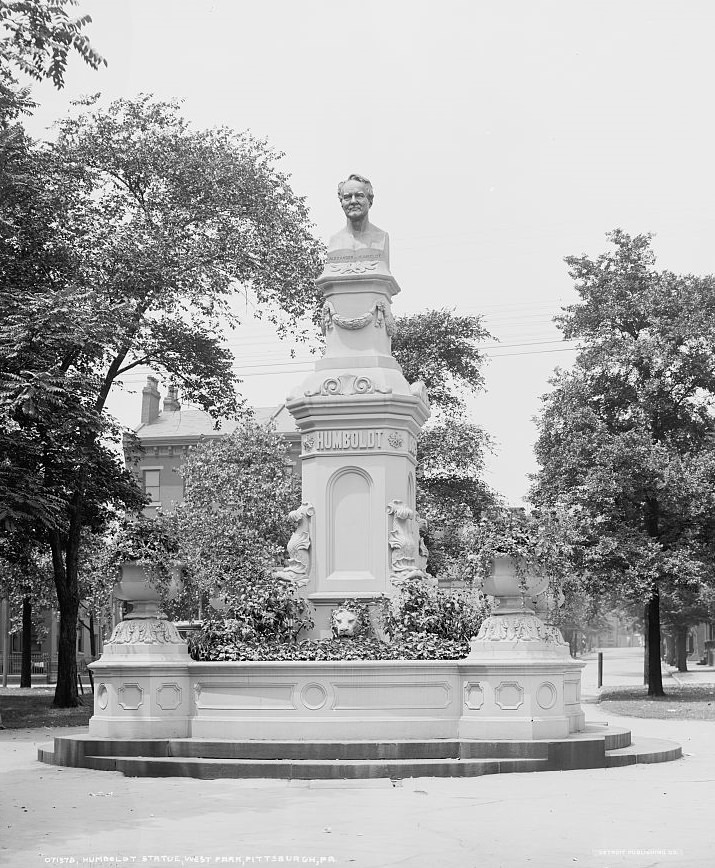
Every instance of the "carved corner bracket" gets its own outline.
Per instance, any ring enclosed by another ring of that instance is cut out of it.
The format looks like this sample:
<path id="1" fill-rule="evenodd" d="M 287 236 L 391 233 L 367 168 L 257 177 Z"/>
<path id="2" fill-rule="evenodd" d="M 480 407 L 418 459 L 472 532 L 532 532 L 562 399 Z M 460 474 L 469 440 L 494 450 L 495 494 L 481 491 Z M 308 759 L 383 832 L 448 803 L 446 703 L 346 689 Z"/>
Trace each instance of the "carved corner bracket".
<path id="1" fill-rule="evenodd" d="M 391 559 L 391 569 L 390 580 L 393 585 L 398 586 L 412 579 L 423 579 L 427 577 L 421 566 L 421 556 L 419 536 L 415 523 L 416 519 L 416 513 L 402 501 L 395 498 L 387 506 L 387 513 L 392 519 L 392 526 L 388 534 L 388 543 Z"/>
<path id="2" fill-rule="evenodd" d="M 315 514 L 315 508 L 309 503 L 303 503 L 295 510 L 289 513 L 288 518 L 296 527 L 287 545 L 288 559 L 284 567 L 273 574 L 276 578 L 299 587 L 303 587 L 309 582 L 310 574 L 311 524 L 311 519 Z"/>

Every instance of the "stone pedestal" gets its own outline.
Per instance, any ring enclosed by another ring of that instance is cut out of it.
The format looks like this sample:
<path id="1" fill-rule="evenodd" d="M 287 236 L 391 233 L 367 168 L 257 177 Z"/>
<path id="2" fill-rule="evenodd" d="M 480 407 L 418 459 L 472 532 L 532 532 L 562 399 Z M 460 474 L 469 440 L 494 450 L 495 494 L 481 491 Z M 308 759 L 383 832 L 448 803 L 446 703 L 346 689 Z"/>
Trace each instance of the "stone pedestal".
<path id="1" fill-rule="evenodd" d="M 89 723 L 90 735 L 100 737 L 146 738 L 186 737 L 190 735 L 191 699 L 189 684 L 189 658 L 187 646 L 172 623 L 158 614 L 159 595 L 146 578 L 143 567 L 136 562 L 122 565 L 122 579 L 115 585 L 114 596 L 128 604 L 129 613 L 114 629 L 100 659 L 90 665 L 94 678 L 94 714 Z"/>
<path id="2" fill-rule="evenodd" d="M 545 624 L 534 612 L 533 600 L 547 591 L 548 582 L 545 577 L 534 575 L 519 576 L 511 558 L 495 558 L 492 573 L 483 583 L 483 590 L 494 598 L 493 614 L 484 621 L 476 638 L 472 642 L 467 664 L 479 664 L 478 680 L 466 679 L 464 685 L 464 710 L 459 726 L 459 737 L 482 739 L 532 739 L 565 737 L 584 728 L 585 718 L 580 706 L 580 674 L 584 664 L 571 659 L 567 644 L 556 627 Z"/>
<path id="3" fill-rule="evenodd" d="M 287 398 L 287 405 L 301 433 L 303 511 L 311 515 L 292 542 L 294 550 L 302 545 L 304 569 L 282 571 L 284 578 L 291 578 L 316 608 L 315 637 L 330 635 L 330 612 L 347 597 L 368 600 L 382 594 L 392 595 L 406 579 L 424 575 L 420 558 L 418 524 L 415 511 L 417 435 L 429 415 L 429 402 L 424 384 L 408 384 L 391 352 L 391 338 L 395 328 L 390 306 L 399 288 L 383 260 L 371 259 L 369 250 L 362 258 L 328 263 L 318 283 L 324 294 L 323 325 L 326 341 L 325 353 L 310 376 Z"/>

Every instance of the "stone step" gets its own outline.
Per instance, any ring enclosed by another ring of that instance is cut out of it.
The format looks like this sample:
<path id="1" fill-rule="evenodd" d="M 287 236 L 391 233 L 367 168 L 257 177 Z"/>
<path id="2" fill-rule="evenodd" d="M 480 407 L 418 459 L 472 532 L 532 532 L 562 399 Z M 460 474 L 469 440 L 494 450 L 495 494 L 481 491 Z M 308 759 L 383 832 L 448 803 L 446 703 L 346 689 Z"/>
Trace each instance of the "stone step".
<path id="1" fill-rule="evenodd" d="M 657 763 L 673 761 L 682 758 L 682 747 L 671 741 L 652 738 L 638 738 L 636 742 L 622 748 L 611 750 L 606 753 L 606 767 L 616 767 L 644 763 Z"/>
<path id="2" fill-rule="evenodd" d="M 602 768 L 641 762 L 664 762 L 679 758 L 682 752 L 678 745 L 660 740 L 642 739 L 632 746 L 630 730 L 603 725 L 589 725 L 586 730 L 563 739 L 526 741 L 445 739 L 389 741 L 238 741 L 207 739 L 107 739 L 76 735 L 57 737 L 53 748 L 43 746 L 38 751 L 38 759 L 51 764 L 121 772 L 130 776 L 186 776 L 200 778 L 348 779 L 429 776 L 471 776 L 509 772 Z"/>
<path id="3" fill-rule="evenodd" d="M 374 760 L 274 760 L 232 759 L 196 757 L 105 757 L 85 756 L 85 767 L 106 771 L 118 771 L 129 777 L 189 777 L 203 779 L 236 778 L 244 779 L 251 778 L 297 780 L 335 780 L 389 778 L 394 780 L 416 777 L 468 777 L 492 774 L 539 771 L 548 769 L 548 760 L 503 758 L 499 759 L 408 759 L 384 761 Z"/>
<path id="4" fill-rule="evenodd" d="M 169 741 L 167 756 L 173 757 L 265 760 L 383 761 L 402 760 L 489 759 L 526 759 L 530 758 L 543 759 L 548 757 L 549 744 L 545 742 L 499 742 L 444 740 L 416 741 L 410 740 L 386 742 L 364 741 L 335 742 L 331 741 L 308 742 L 304 741 L 282 742 L 258 741 L 237 742 L 194 739 Z"/>

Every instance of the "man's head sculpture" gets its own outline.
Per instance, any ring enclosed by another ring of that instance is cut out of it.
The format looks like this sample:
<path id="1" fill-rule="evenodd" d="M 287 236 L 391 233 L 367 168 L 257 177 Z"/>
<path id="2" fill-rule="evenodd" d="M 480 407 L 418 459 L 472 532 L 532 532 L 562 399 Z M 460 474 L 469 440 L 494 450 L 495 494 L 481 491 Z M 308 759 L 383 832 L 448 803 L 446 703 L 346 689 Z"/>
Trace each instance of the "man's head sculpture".
<path id="1" fill-rule="evenodd" d="M 343 637 L 354 637 L 358 631 L 360 624 L 360 619 L 357 613 L 344 607 L 341 607 L 332 611 L 332 631 L 334 636 L 338 638 Z"/>
<path id="2" fill-rule="evenodd" d="M 337 189 L 338 198 L 343 202 L 343 191 L 346 185 L 350 182 L 357 182 L 362 185 L 366 196 L 371 206 L 374 199 L 374 191 L 371 182 L 363 176 L 354 173 L 349 175 L 346 180 L 339 182 Z"/>

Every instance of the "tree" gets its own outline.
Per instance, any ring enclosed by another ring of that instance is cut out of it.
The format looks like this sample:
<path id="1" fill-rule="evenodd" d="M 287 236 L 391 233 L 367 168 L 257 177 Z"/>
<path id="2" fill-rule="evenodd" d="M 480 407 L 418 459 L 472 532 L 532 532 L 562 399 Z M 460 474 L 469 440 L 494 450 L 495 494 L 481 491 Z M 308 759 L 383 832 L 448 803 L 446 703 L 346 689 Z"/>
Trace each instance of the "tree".
<path id="1" fill-rule="evenodd" d="M 36 616 L 41 611 L 56 605 L 56 600 L 50 565 L 47 557 L 31 539 L 19 534 L 0 536 L 0 597 L 7 598 L 11 614 L 11 632 L 17 632 L 19 627 L 22 637 L 20 687 L 31 687 L 31 647 L 34 634 L 39 634 L 42 628 Z"/>
<path id="2" fill-rule="evenodd" d="M 392 351 L 409 383 L 420 379 L 425 383 L 434 409 L 445 415 L 453 414 L 464 415 L 464 397 L 484 388 L 484 379 L 481 370 L 485 358 L 478 348 L 478 343 L 491 336 L 483 327 L 479 316 L 460 316 L 447 309 L 440 309 L 396 318 L 396 333 L 392 340 Z"/>
<path id="3" fill-rule="evenodd" d="M 278 157 L 263 141 L 227 130 L 193 131 L 181 117 L 176 105 L 143 98 L 117 101 L 106 110 L 91 111 L 61 123 L 57 141 L 32 154 L 43 169 L 41 206 L 53 212 L 49 253 L 35 224 L 36 197 L 18 198 L 13 222 L 0 253 L 4 320 L 0 328 L 2 372 L 0 410 L 21 446 L 19 457 L 9 440 L 0 442 L 0 492 L 6 514 L 20 516 L 51 549 L 61 617 L 57 706 L 77 704 L 74 644 L 79 601 L 78 567 L 83 527 L 98 532 L 111 516 L 110 504 L 137 509 L 144 498 L 103 443 L 118 434 L 104 410 L 111 388 L 136 366 L 147 365 L 183 386 L 184 395 L 217 416 L 236 414 L 239 406 L 229 352 L 222 342 L 223 323 L 240 324 L 231 302 L 240 291 L 284 330 L 295 325 L 316 300 L 313 281 L 323 250 L 311 235 L 305 205 L 275 166 Z M 38 249 L 40 265 L 31 257 Z"/>
<path id="4" fill-rule="evenodd" d="M 582 342 L 573 370 L 557 372 L 540 414 L 536 451 L 540 466 L 531 496 L 536 505 L 556 505 L 571 512 L 575 530 L 574 566 L 593 592 L 614 593 L 631 600 L 645 600 L 647 678 L 649 695 L 663 695 L 660 665 L 660 600 L 664 593 L 675 599 L 680 589 L 698 587 L 712 580 L 715 505 L 713 453 L 715 374 L 715 282 L 712 277 L 681 276 L 655 270 L 649 236 L 630 236 L 618 229 L 608 235 L 615 248 L 593 260 L 586 256 L 566 258 L 581 301 L 564 309 L 558 321 L 565 338 Z"/>
<path id="5" fill-rule="evenodd" d="M 494 494 L 483 480 L 484 454 L 491 448 L 488 435 L 468 417 L 464 399 L 485 387 L 482 372 L 484 358 L 478 344 L 489 336 L 478 316 L 459 316 L 445 308 L 397 318 L 392 350 L 409 382 L 420 380 L 427 386 L 434 418 L 422 432 L 418 442 L 418 473 L 417 500 L 418 512 L 427 522 L 426 543 L 430 552 L 428 568 L 432 574 L 459 580 L 466 579 L 468 571 L 465 526 L 479 520 L 483 510 L 494 502 Z"/>
<path id="6" fill-rule="evenodd" d="M 466 529 L 479 521 L 484 511 L 496 502 L 497 496 L 483 480 L 484 454 L 489 447 L 488 437 L 482 429 L 467 419 L 453 420 L 449 423 L 427 427 L 421 434 L 418 443 L 417 510 L 427 522 L 425 541 L 430 553 L 427 568 L 432 575 L 459 581 L 469 581 L 472 576 L 469 558 L 471 551 Z"/>
<path id="7" fill-rule="evenodd" d="M 107 63 L 93 48 L 83 30 L 92 20 L 88 14 L 73 19 L 65 7 L 77 5 L 77 0 L 0 0 L 0 24 L 7 35 L 0 37 L 0 59 L 4 76 L 9 77 L 13 68 L 22 72 L 37 80 L 50 79 L 58 89 L 62 88 L 69 54 L 73 50 L 94 70 Z"/>
<path id="8" fill-rule="evenodd" d="M 271 425 L 262 425 L 246 417 L 231 434 L 220 440 L 201 444 L 191 451 L 181 469 L 185 487 L 185 497 L 174 516 L 179 555 L 187 576 L 204 602 L 210 602 L 209 617 L 204 624 L 204 632 L 229 630 L 243 641 L 295 639 L 302 628 L 311 624 L 308 602 L 298 597 L 293 586 L 276 578 L 275 573 L 284 560 L 290 531 L 288 513 L 300 504 L 300 485 L 293 473 L 286 442 Z M 211 616 L 211 607 L 219 609 L 219 616 Z"/>
<path id="9" fill-rule="evenodd" d="M 184 502 L 176 509 L 176 524 L 179 554 L 189 574 L 207 598 L 227 594 L 237 596 L 255 584 L 271 580 L 272 572 L 282 561 L 290 532 L 287 514 L 300 503 L 300 486 L 291 469 L 287 444 L 270 425 L 261 425 L 246 417 L 226 438 L 200 444 L 189 453 L 180 471 L 184 481 Z"/>

